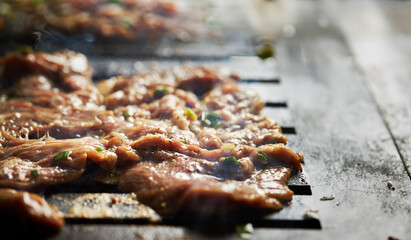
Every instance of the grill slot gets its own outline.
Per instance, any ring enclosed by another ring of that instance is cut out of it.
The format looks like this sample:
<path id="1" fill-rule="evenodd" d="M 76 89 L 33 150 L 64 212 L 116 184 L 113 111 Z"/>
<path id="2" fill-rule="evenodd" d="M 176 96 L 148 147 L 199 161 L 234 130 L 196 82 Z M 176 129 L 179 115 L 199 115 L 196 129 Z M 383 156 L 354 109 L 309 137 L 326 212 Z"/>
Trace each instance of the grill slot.
<path id="1" fill-rule="evenodd" d="M 260 83 L 273 84 L 271 83 L 277 84 L 281 82 L 280 79 L 264 79 L 266 80 L 260 79 L 242 79 L 241 82 L 244 83 Z"/>
<path id="2" fill-rule="evenodd" d="M 284 134 L 297 134 L 297 132 L 295 128 L 296 127 L 288 126 L 281 126 L 281 128 Z"/>
<path id="3" fill-rule="evenodd" d="M 254 227 L 261 228 L 270 228 L 291 229 L 321 229 L 321 224 L 319 220 L 317 219 L 305 219 L 301 220 L 279 220 L 265 221 L 261 221 L 254 223 L 253 224 Z"/>
<path id="4" fill-rule="evenodd" d="M 266 102 L 266 107 L 279 108 L 286 108 L 288 107 L 286 102 Z"/>

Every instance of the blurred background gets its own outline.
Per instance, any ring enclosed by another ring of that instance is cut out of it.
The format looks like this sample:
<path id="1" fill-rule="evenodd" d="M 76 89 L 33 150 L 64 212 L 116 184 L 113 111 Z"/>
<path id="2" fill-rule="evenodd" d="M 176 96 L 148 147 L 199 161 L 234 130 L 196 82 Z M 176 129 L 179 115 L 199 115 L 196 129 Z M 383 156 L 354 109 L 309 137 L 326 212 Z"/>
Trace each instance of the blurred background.
<path id="1" fill-rule="evenodd" d="M 68 48 L 90 54 L 141 55 L 169 57 L 170 56 L 186 56 L 209 57 L 236 55 L 253 55 L 257 48 L 271 44 L 275 37 L 283 31 L 287 36 L 292 35 L 296 31 L 292 24 L 296 21 L 299 4 L 290 0 L 227 0 L 223 1 L 211 0 L 194 1 L 136 0 L 4 0 L 0 2 L 0 38 L 3 44 L 1 51 L 5 53 L 21 45 L 33 46 L 36 50 L 51 51 L 63 48 Z M 266 48 L 266 53 L 271 51 Z"/>

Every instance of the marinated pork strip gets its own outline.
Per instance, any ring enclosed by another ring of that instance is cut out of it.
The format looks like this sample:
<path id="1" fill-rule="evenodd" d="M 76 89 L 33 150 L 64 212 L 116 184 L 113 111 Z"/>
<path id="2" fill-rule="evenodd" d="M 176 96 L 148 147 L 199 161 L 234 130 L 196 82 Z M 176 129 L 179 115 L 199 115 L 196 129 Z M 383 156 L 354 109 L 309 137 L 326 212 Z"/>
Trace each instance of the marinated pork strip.
<path id="1" fill-rule="evenodd" d="M 203 99 L 203 104 L 207 107 L 208 111 L 214 111 L 223 109 L 233 114 L 244 114 L 244 112 L 255 114 L 260 114 L 261 110 L 264 108 L 265 104 L 261 99 L 255 92 L 251 91 L 247 91 L 241 90 L 237 84 L 226 84 L 219 87 L 215 87 L 210 91 L 206 93 Z"/>
<path id="2" fill-rule="evenodd" d="M 209 136 L 196 135 L 190 131 L 186 130 L 181 130 L 174 126 L 169 122 L 157 120 L 141 119 L 132 127 L 126 128 L 118 130 L 128 137 L 130 147 L 136 150 L 166 150 L 181 153 L 193 157 L 205 159 L 212 161 L 217 161 L 223 157 L 234 156 L 239 159 L 250 156 L 255 162 L 260 163 L 258 155 L 260 152 L 265 154 L 267 163 L 272 164 L 278 164 L 290 167 L 296 171 L 301 171 L 302 156 L 294 152 L 283 144 L 279 143 L 272 144 L 266 143 L 257 147 L 253 145 L 226 143 L 222 144 L 217 148 L 209 150 L 202 147 L 200 141 Z M 213 131 L 219 131 L 215 129 Z"/>
<path id="3" fill-rule="evenodd" d="M 236 161 L 210 161 L 206 159 L 191 157 L 180 153 L 164 150 L 155 151 L 149 150 L 142 150 L 137 152 L 143 161 L 141 162 L 150 162 L 161 165 L 166 165 L 170 162 L 172 163 L 174 168 L 173 173 L 179 174 L 180 173 L 197 173 L 206 174 L 222 180 L 237 180 L 242 181 L 250 178 L 254 171 L 254 165 L 250 159 L 246 157 L 239 159 Z"/>
<path id="4" fill-rule="evenodd" d="M 218 69 L 212 69 L 204 67 L 200 67 L 180 66 L 164 71 L 138 74 L 131 77 L 119 77 L 100 82 L 98 85 L 99 91 L 106 95 L 106 105 L 108 109 L 114 109 L 120 106 L 134 105 L 138 105 L 142 103 L 149 102 L 159 97 L 168 94 L 172 94 L 186 101 L 187 105 L 192 107 L 196 107 L 199 101 L 194 98 L 192 94 L 201 95 L 213 89 L 214 87 L 226 84 L 234 83 L 240 78 L 230 71 L 224 68 Z M 184 90 L 193 93 L 182 94 L 177 89 Z"/>
<path id="5" fill-rule="evenodd" d="M 56 87 L 52 81 L 44 76 L 40 75 L 30 75 L 22 78 L 15 82 L 14 85 L 4 91 L 4 95 L 9 99 L 29 102 L 37 106 L 56 109 L 61 109 L 64 107 L 70 107 L 78 109 L 96 109 L 103 104 L 103 96 L 93 87 L 86 89 L 80 89 L 67 93 Z"/>
<path id="6" fill-rule="evenodd" d="M 105 144 L 109 143 L 102 140 L 90 138 L 82 138 L 78 139 L 56 140 L 15 140 L 16 144 L 10 143 L 14 141 L 9 139 L 9 145 L 15 145 L 14 147 L 4 148 L 0 148 L 0 187 L 8 187 L 22 189 L 30 189 L 62 183 L 72 182 L 78 179 L 83 173 L 89 161 L 95 163 L 103 169 L 109 170 L 114 168 L 116 164 L 117 158 L 116 154 L 109 150 L 105 150 Z"/>
<path id="7" fill-rule="evenodd" d="M 84 55 L 67 51 L 63 51 L 53 54 L 39 53 L 27 51 L 8 55 L 1 62 L 3 66 L 3 72 L 0 80 L 3 92 L 3 102 L 0 107 L 0 126 L 2 131 L 7 131 L 17 137 L 22 136 L 33 138 L 40 138 L 47 134 L 55 138 L 70 138 L 94 135 L 108 134 L 114 126 L 113 113 L 108 111 L 104 111 L 103 98 L 91 81 L 91 70 Z"/>
<path id="8" fill-rule="evenodd" d="M 13 98 L 18 98 L 23 101 L 27 101 L 37 105 L 53 108 L 65 106 L 71 106 L 75 108 L 89 108 L 98 106 L 102 104 L 103 100 L 102 96 L 92 82 L 91 77 L 91 69 L 85 56 L 81 54 L 69 51 L 61 51 L 53 54 L 39 53 L 28 50 L 10 54 L 1 60 L 0 63 L 3 67 L 0 83 L 2 87 L 3 93 L 8 99 Z"/>
<path id="9" fill-rule="evenodd" d="M 177 159 L 174 161 L 166 161 L 156 164 L 148 162 L 141 162 L 126 172 L 121 179 L 119 185 L 121 190 L 129 192 L 135 192 L 139 201 L 148 205 L 161 215 L 166 216 L 173 216 L 186 213 L 192 213 L 217 216 L 221 216 L 224 213 L 243 212 L 247 212 L 252 209 L 257 210 L 262 210 L 268 212 L 281 209 L 282 207 L 281 203 L 274 199 L 266 197 L 264 193 L 246 185 L 235 181 L 227 181 L 221 182 L 209 175 L 198 173 L 194 171 L 202 172 L 202 166 L 192 166 L 194 164 L 188 160 L 182 161 Z"/>
<path id="10" fill-rule="evenodd" d="M 225 212 L 248 211 L 253 208 L 267 211 L 280 209 L 282 205 L 276 200 L 292 200 L 293 193 L 286 185 L 290 176 L 290 168 L 274 168 L 270 172 L 264 171 L 254 177 L 253 181 L 248 182 L 249 186 L 238 181 L 219 181 L 211 176 L 215 176 L 221 179 L 245 180 L 251 177 L 254 170 L 254 162 L 257 166 L 266 165 L 285 165 L 296 170 L 301 170 L 302 157 L 292 151 L 281 144 L 262 146 L 254 150 L 250 147 L 221 150 L 204 150 L 195 146 L 185 144 L 177 140 L 166 140 L 163 136 L 147 135 L 130 144 L 141 157 L 142 161 L 126 172 L 120 181 L 120 189 L 136 193 L 138 200 L 148 205 L 164 216 L 172 216 L 189 213 L 204 214 L 215 216 L 219 216 Z M 175 156 L 177 151 L 185 157 Z M 242 197 L 235 196 L 240 193 Z M 275 205 L 269 206 L 269 202 Z"/>
<path id="11" fill-rule="evenodd" d="M 106 104 L 110 109 L 122 106 L 138 105 L 140 109 L 148 110 L 143 115 L 147 118 L 149 111 L 151 118 L 164 119 L 169 119 L 181 129 L 188 129 L 203 137 L 199 139 L 203 147 L 210 149 L 219 148 L 225 142 L 258 146 L 271 143 L 287 143 L 287 138 L 281 132 L 280 127 L 273 121 L 254 114 L 259 114 L 264 105 L 260 98 L 252 91 L 246 92 L 239 89 L 236 83 L 238 77 L 228 71 L 221 70 L 211 75 L 211 69 L 203 68 L 181 67 L 158 73 L 136 75 L 130 78 L 115 78 L 101 82 L 98 88 L 107 95 Z M 212 113 L 218 116 L 218 129 L 203 127 L 197 119 L 203 114 Z M 205 93 L 203 103 L 192 93 L 177 89 L 182 86 L 192 91 Z M 191 113 L 190 117 L 187 111 Z M 189 71 L 185 74 L 181 73 Z"/>
<path id="12" fill-rule="evenodd" d="M 126 124 L 124 121 L 116 120 L 113 111 L 77 109 L 67 106 L 60 109 L 56 109 L 45 107 L 37 106 L 30 102 L 17 100 L 13 99 L 4 103 L 0 107 L 0 129 L 7 132 L 16 137 L 22 136 L 32 138 L 40 138 L 46 135 L 59 139 L 70 138 L 76 138 L 86 136 L 103 136 L 110 133 L 114 129 L 116 129 Z"/>
<path id="13" fill-rule="evenodd" d="M 279 200 L 283 200 L 292 201 L 293 193 L 286 185 L 290 177 L 291 173 L 290 169 L 285 167 L 270 167 L 263 169 L 254 175 L 248 180 L 246 182 L 252 186 L 254 186 L 259 189 L 263 191 L 268 196 Z"/>
<path id="14" fill-rule="evenodd" d="M 48 204 L 45 200 L 36 194 L 25 192 L 20 192 L 10 189 L 0 189 L 0 229 L 2 229 L 2 235 L 12 232 L 22 235 L 22 231 L 35 230 L 35 228 L 49 228 L 56 229 L 61 228 L 64 224 L 64 217 L 62 213 Z"/>
<path id="15" fill-rule="evenodd" d="M 57 184 L 74 182 L 81 177 L 84 172 L 84 169 L 63 168 L 55 166 L 44 166 L 25 160 L 20 159 L 15 157 L 11 157 L 0 161 L 0 187 L 28 190 L 44 188 L 44 187 Z"/>
<path id="16" fill-rule="evenodd" d="M 4 58 L 0 62 L 3 67 L 2 76 L 0 80 L 0 85 L 5 88 L 9 87 L 25 76 L 34 75 L 41 75 L 53 81 L 58 87 L 67 91 L 82 90 L 92 88 L 91 81 L 91 70 L 86 57 L 82 54 L 70 51 L 64 51 L 56 52 L 52 54 L 35 52 L 28 50 L 10 54 Z"/>

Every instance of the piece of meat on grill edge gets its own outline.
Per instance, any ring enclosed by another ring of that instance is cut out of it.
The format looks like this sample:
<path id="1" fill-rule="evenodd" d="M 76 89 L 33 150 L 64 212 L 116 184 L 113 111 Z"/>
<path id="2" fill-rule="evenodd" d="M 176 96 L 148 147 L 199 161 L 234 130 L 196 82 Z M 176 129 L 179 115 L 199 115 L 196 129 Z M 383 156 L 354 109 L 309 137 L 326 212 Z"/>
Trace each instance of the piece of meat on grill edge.
<path id="1" fill-rule="evenodd" d="M 291 201 L 293 193 L 286 185 L 292 171 L 301 171 L 302 156 L 285 146 L 287 139 L 275 121 L 259 115 L 264 106 L 259 96 L 252 92 L 242 90 L 238 84 L 239 77 L 226 69 L 213 69 L 205 67 L 182 66 L 159 72 L 142 73 L 129 77 L 115 77 L 99 82 L 96 87 L 91 79 L 91 71 L 85 55 L 68 51 L 62 51 L 51 54 L 26 51 L 10 54 L 1 60 L 3 71 L 0 81 L 0 187 L 31 191 L 37 191 L 56 184 L 75 182 L 92 166 L 100 171 L 117 171 L 119 175 L 116 181 L 123 192 L 135 192 L 139 201 L 151 207 L 163 216 L 206 215 L 212 218 L 220 218 L 231 214 L 244 217 L 268 213 L 282 208 L 282 201 Z M 0 190 L 0 200 L 16 196 L 21 197 L 25 193 Z M 25 201 L 6 201 L 18 208 Z M 38 223 L 49 221 L 45 218 Z"/>

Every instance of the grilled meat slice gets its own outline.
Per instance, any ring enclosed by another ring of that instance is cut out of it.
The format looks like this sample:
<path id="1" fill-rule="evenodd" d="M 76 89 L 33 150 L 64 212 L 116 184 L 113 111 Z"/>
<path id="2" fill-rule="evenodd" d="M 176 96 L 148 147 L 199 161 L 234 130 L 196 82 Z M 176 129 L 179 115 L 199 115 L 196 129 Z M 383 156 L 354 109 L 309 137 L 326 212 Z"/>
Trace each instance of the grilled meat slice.
<path id="1" fill-rule="evenodd" d="M 0 106 L 0 124 L 1 130 L 6 131 L 15 136 L 26 136 L 32 138 L 41 138 L 47 133 L 56 138 L 71 138 L 95 134 L 108 133 L 107 127 L 112 127 L 114 121 L 112 112 L 104 111 L 103 98 L 91 80 L 91 70 L 84 55 L 67 51 L 63 51 L 53 54 L 29 52 L 13 53 L 1 60 L 3 70 L 0 80 L 2 87 L 2 102 Z"/>
<path id="2" fill-rule="evenodd" d="M 290 169 L 285 167 L 269 167 L 262 170 L 251 177 L 247 182 L 250 185 L 262 190 L 268 196 L 280 200 L 285 200 L 289 201 L 292 200 L 293 193 L 286 185 L 290 177 L 291 173 Z"/>
<path id="3" fill-rule="evenodd" d="M 10 54 L 1 60 L 1 65 L 3 66 L 3 70 L 0 82 L 0 85 L 4 88 L 10 87 L 18 80 L 25 76 L 32 75 L 41 75 L 53 81 L 59 87 L 67 91 L 86 89 L 90 87 L 91 79 L 91 70 L 86 57 L 82 54 L 69 51 L 64 51 L 56 52 L 52 54 L 29 51 L 23 51 Z"/>
<path id="4" fill-rule="evenodd" d="M 21 235 L 23 230 L 23 232 L 36 229 L 34 228 L 42 228 L 40 229 L 51 228 L 56 229 L 61 228 L 64 224 L 63 214 L 59 211 L 51 206 L 42 198 L 36 194 L 25 192 L 20 192 L 10 189 L 0 189 L 0 229 L 2 230 L 2 234 L 15 233 Z"/>
<path id="5" fill-rule="evenodd" d="M 209 175 L 200 173 L 206 171 L 202 164 L 188 160 L 175 159 L 175 161 L 167 161 L 159 163 L 141 162 L 126 172 L 120 182 L 120 189 L 124 191 L 136 193 L 138 200 L 150 206 L 159 213 L 164 216 L 173 216 L 184 213 L 193 212 L 200 214 L 220 216 L 223 214 L 238 211 L 247 211 L 251 209 L 263 209 L 267 212 L 283 208 L 281 203 L 274 199 L 267 198 L 264 193 L 246 185 L 235 181 L 227 181 L 221 182 Z"/>
<path id="6" fill-rule="evenodd" d="M 193 93 L 200 96 L 218 86 L 226 84 L 234 83 L 239 79 L 238 76 L 226 69 L 212 69 L 204 67 L 196 67 L 182 66 L 159 72 L 155 72 L 139 74 L 129 77 L 119 77 L 100 82 L 98 85 L 99 90 L 106 95 L 106 105 L 108 109 L 113 109 L 120 106 L 133 105 L 150 102 L 163 96 L 169 94 L 173 94 L 186 102 L 187 106 L 194 108 L 199 105 L 199 101 L 195 99 Z M 182 90 L 189 92 L 185 94 Z"/>
<path id="7" fill-rule="evenodd" d="M 50 136 L 58 139 L 73 138 L 85 136 L 103 136 L 109 133 L 123 123 L 122 121 L 117 121 L 111 111 L 87 109 L 77 109 L 70 107 L 64 107 L 57 109 L 37 106 L 30 102 L 17 100 L 13 99 L 5 103 L 0 106 L 0 129 L 8 132 L 12 135 L 17 137 L 22 136 L 32 138 L 40 138 L 48 134 Z"/>
<path id="8" fill-rule="evenodd" d="M 78 179 L 83 173 L 89 161 L 96 163 L 103 169 L 113 169 L 117 160 L 117 156 L 112 151 L 106 150 L 104 143 L 108 144 L 106 141 L 87 137 L 87 138 L 64 140 L 35 140 L 9 139 L 6 144 L 10 147 L 4 148 L 0 148 L 0 187 L 9 187 L 21 189 L 30 189 L 62 183 L 72 182 Z"/>

